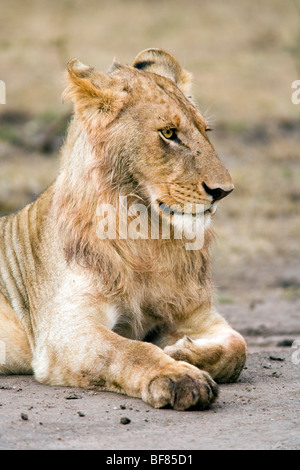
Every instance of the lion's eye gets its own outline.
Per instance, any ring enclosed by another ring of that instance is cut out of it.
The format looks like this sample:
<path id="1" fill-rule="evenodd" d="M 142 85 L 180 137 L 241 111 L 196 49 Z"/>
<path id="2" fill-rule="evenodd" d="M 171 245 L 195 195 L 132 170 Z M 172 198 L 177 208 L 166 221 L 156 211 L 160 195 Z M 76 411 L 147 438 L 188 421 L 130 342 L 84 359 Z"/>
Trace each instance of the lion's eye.
<path id="1" fill-rule="evenodd" d="M 167 128 L 160 130 L 160 132 L 165 139 L 171 140 L 175 140 L 177 138 L 177 134 L 175 129 L 171 128 Z"/>

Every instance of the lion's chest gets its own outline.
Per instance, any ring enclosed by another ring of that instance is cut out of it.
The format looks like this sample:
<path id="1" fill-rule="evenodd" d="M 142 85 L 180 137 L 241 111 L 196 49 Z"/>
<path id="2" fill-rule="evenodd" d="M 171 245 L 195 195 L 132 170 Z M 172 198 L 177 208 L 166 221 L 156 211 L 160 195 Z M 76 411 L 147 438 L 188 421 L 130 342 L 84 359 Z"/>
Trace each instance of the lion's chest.
<path id="1" fill-rule="evenodd" d="M 171 273 L 168 275 L 156 276 L 137 276 L 136 282 L 131 287 L 124 295 L 120 295 L 116 304 L 116 310 L 118 313 L 115 317 L 115 322 L 112 329 L 119 334 L 129 338 L 141 340 L 151 341 L 163 331 L 170 328 L 172 324 L 180 318 L 184 316 L 201 301 L 201 293 L 202 289 L 198 282 L 191 280 L 185 283 Z"/>

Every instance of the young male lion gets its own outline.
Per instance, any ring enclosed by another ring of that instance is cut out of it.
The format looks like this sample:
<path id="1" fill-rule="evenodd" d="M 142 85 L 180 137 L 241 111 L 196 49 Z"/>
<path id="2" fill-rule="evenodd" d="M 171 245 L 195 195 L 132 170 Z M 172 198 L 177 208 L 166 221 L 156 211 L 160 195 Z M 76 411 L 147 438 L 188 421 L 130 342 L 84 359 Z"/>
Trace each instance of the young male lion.
<path id="1" fill-rule="evenodd" d="M 0 366 L 0 373 L 33 373 L 38 381 L 52 385 L 90 387 L 119 392 L 142 399 L 154 407 L 170 406 L 178 410 L 207 408 L 217 397 L 217 382 L 231 382 L 237 379 L 245 362 L 246 348 L 244 340 L 217 312 L 212 302 L 212 287 L 209 272 L 209 245 L 212 235 L 209 223 L 219 201 L 233 190 L 232 180 L 208 140 L 206 122 L 187 95 L 191 77 L 172 56 L 162 50 L 150 49 L 140 53 L 130 67 L 115 62 L 107 74 L 100 73 L 74 59 L 67 65 L 69 85 L 64 96 L 74 102 L 74 115 L 62 153 L 61 171 L 56 181 L 33 203 L 18 213 L 0 219 L 0 342 L 5 348 L 5 360 Z M 125 200 L 146 207 L 149 230 L 155 213 L 160 223 L 168 218 L 170 237 L 163 237 L 161 227 L 156 237 L 120 237 L 120 208 Z M 100 221 L 98 209 L 101 204 L 115 208 L 117 237 L 102 237 L 98 229 Z M 205 238 L 200 248 L 191 249 L 187 246 L 188 234 L 196 219 L 198 229 L 205 228 Z M 182 224 L 184 231 L 182 238 L 174 236 L 177 223 Z M 199 207 L 204 208 L 199 226 Z M 191 209 L 184 212 L 186 202 Z"/>

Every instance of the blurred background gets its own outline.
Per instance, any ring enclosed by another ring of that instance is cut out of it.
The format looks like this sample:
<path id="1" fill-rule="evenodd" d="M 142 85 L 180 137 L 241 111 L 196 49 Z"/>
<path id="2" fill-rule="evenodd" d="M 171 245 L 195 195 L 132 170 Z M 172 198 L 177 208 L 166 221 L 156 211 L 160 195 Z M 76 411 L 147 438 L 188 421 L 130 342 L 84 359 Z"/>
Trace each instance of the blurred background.
<path id="1" fill-rule="evenodd" d="M 194 76 L 194 96 L 201 110 L 207 117 L 214 130 L 209 137 L 233 177 L 236 189 L 219 207 L 214 223 L 217 236 L 213 249 L 213 276 L 218 289 L 218 300 L 229 319 L 249 337 L 300 334 L 299 316 L 300 302 L 300 276 L 299 272 L 300 238 L 300 106 L 292 103 L 292 82 L 300 78 L 300 0 L 294 0 L 209 0 L 1 0 L 0 59 L 0 79 L 6 83 L 6 105 L 0 104 L 0 215 L 17 210 L 38 196 L 56 177 L 59 165 L 59 151 L 71 112 L 71 103 L 62 104 L 61 97 L 64 87 L 64 72 L 67 61 L 74 57 L 100 70 L 107 71 L 114 58 L 129 65 L 140 50 L 151 47 L 165 48 Z M 250 313 L 252 326 L 248 326 Z"/>

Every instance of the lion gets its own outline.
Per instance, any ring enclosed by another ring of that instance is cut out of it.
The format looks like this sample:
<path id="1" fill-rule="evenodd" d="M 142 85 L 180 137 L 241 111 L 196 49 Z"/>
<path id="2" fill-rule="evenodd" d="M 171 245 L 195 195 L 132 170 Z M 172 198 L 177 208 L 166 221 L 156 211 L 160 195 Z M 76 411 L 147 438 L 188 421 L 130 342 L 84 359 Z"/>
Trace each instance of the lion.
<path id="1" fill-rule="evenodd" d="M 220 201 L 234 189 L 230 175 L 221 162 L 207 136 L 208 126 L 190 96 L 192 75 L 184 70 L 173 56 L 164 50 L 150 49 L 140 52 L 131 66 L 114 62 L 106 74 L 73 59 L 67 65 L 67 87 L 62 98 L 73 102 L 74 111 L 62 151 L 60 172 L 53 184 L 36 200 L 17 213 L 0 218 L 0 341 L 5 347 L 5 360 L 0 366 L 1 374 L 33 374 L 36 380 L 44 384 L 88 388 L 117 392 L 138 398 L 155 408 L 171 407 L 176 410 L 207 409 L 217 398 L 219 384 L 236 381 L 246 361 L 247 351 L 245 340 L 217 311 L 214 302 L 214 288 L 211 280 L 209 248 L 213 233 L 210 222 Z M 99 205 L 106 204 L 115 207 L 119 235 L 120 207 L 125 199 L 132 204 L 144 205 L 151 229 L 151 215 L 156 214 L 159 223 L 165 220 L 170 228 L 170 237 L 162 238 L 160 229 L 157 237 L 104 237 L 99 232 Z M 196 230 L 203 229 L 204 237 L 201 248 L 187 249 L 187 238 L 200 207 L 204 209 Z M 182 237 L 175 237 L 178 220 L 187 230 Z M 184 212 L 185 203 L 191 208 Z"/>

